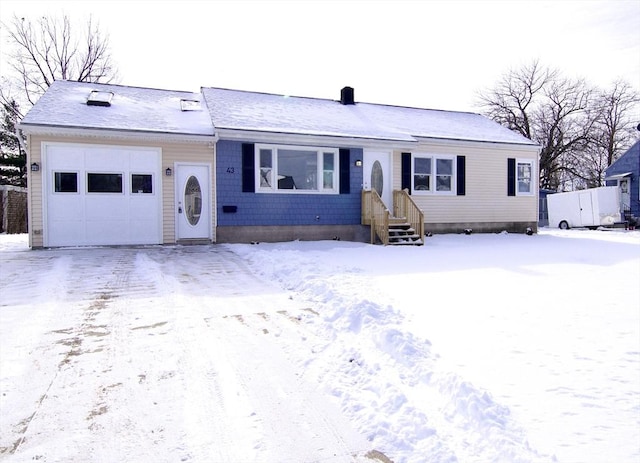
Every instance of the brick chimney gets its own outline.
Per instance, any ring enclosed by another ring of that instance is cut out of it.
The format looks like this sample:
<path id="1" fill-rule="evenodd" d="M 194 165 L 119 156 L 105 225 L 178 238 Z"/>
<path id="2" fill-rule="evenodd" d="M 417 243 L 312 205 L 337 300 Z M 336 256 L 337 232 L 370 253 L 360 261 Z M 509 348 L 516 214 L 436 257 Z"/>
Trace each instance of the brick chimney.
<path id="1" fill-rule="evenodd" d="M 341 92 L 341 96 L 340 100 L 341 104 L 346 105 L 353 105 L 355 104 L 354 95 L 354 89 L 351 87 L 346 87 L 342 88 Z"/>

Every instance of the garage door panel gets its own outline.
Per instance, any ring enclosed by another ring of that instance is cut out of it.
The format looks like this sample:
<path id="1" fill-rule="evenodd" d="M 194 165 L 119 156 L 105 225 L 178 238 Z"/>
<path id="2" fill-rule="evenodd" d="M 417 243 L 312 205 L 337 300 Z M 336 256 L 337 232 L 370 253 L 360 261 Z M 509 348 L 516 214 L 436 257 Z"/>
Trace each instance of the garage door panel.
<path id="1" fill-rule="evenodd" d="M 131 241 L 129 229 L 129 224 L 127 220 L 88 220 L 85 222 L 86 238 L 88 244 L 102 244 L 106 245 L 125 244 L 132 244 Z"/>
<path id="2" fill-rule="evenodd" d="M 138 220 L 133 220 L 130 225 L 132 240 L 133 240 L 132 244 L 145 244 L 159 242 L 161 239 L 157 225 L 155 220 L 147 220 L 142 219 Z"/>
<path id="3" fill-rule="evenodd" d="M 48 212 L 53 221 L 67 220 L 69 221 L 78 220 L 82 221 L 83 215 L 84 202 L 82 196 L 79 194 L 53 194 L 50 196 Z"/>
<path id="4" fill-rule="evenodd" d="M 161 169 L 161 149 L 110 146 L 70 145 L 53 144 L 45 146 L 43 153 L 43 165 L 47 171 L 43 190 L 45 195 L 47 230 L 45 234 L 47 246 L 137 244 L 158 244 L 162 242 L 161 204 L 162 198 L 158 186 Z M 77 172 L 77 193 L 54 192 L 55 172 Z M 132 174 L 136 174 L 137 192 L 132 192 Z M 92 176 L 91 193 L 87 181 L 89 174 L 108 174 Z M 113 184 L 121 192 L 109 193 L 94 192 L 114 190 Z"/>
<path id="5" fill-rule="evenodd" d="M 84 154 L 82 150 L 78 148 L 69 147 L 69 148 L 56 147 L 52 150 L 47 150 L 47 165 L 54 166 L 56 170 L 78 171 L 84 163 Z"/>
<path id="6" fill-rule="evenodd" d="M 96 150 L 92 149 L 85 149 L 85 166 L 88 171 L 95 170 L 108 172 L 113 171 L 119 171 L 128 165 L 129 154 L 121 149 L 115 150 L 100 149 Z"/>
<path id="7" fill-rule="evenodd" d="M 55 220 L 49 222 L 49 235 L 55 237 L 55 246 L 74 246 L 85 241 L 84 225 L 84 221 L 76 219 L 77 220 L 64 219 L 66 220 Z"/>
<path id="8" fill-rule="evenodd" d="M 85 215 L 88 220 L 102 220 L 119 219 L 124 220 L 129 216 L 128 205 L 128 201 L 124 194 L 110 196 L 106 195 L 97 195 L 95 196 L 88 194 L 85 201 Z"/>
<path id="9" fill-rule="evenodd" d="M 157 218 L 157 213 L 153 209 L 157 201 L 155 197 L 148 200 L 140 200 L 130 201 L 129 206 L 129 213 L 133 221 L 141 219 L 148 220 Z"/>
<path id="10" fill-rule="evenodd" d="M 151 172 L 156 171 L 159 167 L 158 163 L 160 159 L 148 153 L 133 152 L 130 157 L 129 162 L 130 170 L 133 172 L 137 171 L 146 172 Z"/>

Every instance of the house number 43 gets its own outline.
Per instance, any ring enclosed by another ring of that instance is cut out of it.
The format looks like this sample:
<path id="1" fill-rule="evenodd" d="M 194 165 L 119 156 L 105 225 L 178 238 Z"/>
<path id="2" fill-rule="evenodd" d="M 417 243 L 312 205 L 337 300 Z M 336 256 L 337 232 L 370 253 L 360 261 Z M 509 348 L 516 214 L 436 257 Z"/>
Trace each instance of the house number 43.
<path id="1" fill-rule="evenodd" d="M 235 172 L 235 168 L 233 167 L 227 167 L 226 172 L 230 174 L 234 174 Z"/>

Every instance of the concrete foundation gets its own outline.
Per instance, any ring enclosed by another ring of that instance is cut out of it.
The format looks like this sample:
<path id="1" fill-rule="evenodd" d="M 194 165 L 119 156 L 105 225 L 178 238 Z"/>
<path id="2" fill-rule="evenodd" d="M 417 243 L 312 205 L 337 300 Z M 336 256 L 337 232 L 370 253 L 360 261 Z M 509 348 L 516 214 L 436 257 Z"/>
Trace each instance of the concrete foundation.
<path id="1" fill-rule="evenodd" d="M 299 240 L 306 241 L 314 241 L 338 239 L 343 241 L 370 242 L 370 227 L 359 225 L 307 225 L 305 226 L 234 226 L 216 227 L 216 242 L 221 243 L 279 242 Z"/>
<path id="2" fill-rule="evenodd" d="M 475 233 L 498 233 L 505 231 L 512 233 L 525 233 L 529 227 L 533 233 L 537 233 L 538 229 L 538 224 L 535 220 L 531 222 L 477 222 L 455 223 L 425 223 L 425 233 L 439 234 L 450 233 L 464 233 L 465 230 L 470 229 Z"/>
<path id="3" fill-rule="evenodd" d="M 233 226 L 217 227 L 216 234 L 216 243 L 282 242 L 299 240 L 306 241 L 316 241 L 337 239 L 345 241 L 363 242 L 370 243 L 370 227 L 361 225 L 310 225 L 308 226 Z M 488 223 L 480 222 L 425 224 L 425 233 L 437 234 L 456 233 L 462 233 L 466 230 L 471 229 L 473 233 L 498 233 L 505 231 L 512 233 L 525 233 L 529 227 L 533 233 L 537 233 L 539 223 L 534 222 L 494 222 Z"/>

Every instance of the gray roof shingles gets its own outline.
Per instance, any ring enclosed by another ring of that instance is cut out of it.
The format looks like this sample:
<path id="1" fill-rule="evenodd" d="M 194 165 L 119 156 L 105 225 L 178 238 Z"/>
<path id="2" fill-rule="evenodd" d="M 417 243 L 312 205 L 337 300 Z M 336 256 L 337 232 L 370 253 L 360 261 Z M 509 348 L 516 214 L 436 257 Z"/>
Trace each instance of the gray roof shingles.
<path id="1" fill-rule="evenodd" d="M 22 121 L 22 126 L 49 126 L 70 128 L 99 129 L 205 136 L 213 136 L 214 132 L 209 114 L 203 102 L 201 110 L 191 111 L 181 111 L 181 99 L 202 101 L 202 95 L 198 93 L 152 89 L 105 84 L 83 83 L 68 81 L 55 81 L 31 109 Z M 87 100 L 92 90 L 114 93 L 110 107 L 87 106 Z"/>
<path id="2" fill-rule="evenodd" d="M 481 115 L 473 113 L 423 109 L 364 103 L 345 105 L 333 100 L 298 97 L 215 88 L 203 88 L 202 92 L 208 105 L 215 128 L 224 129 L 347 137 L 407 141 L 414 141 L 418 138 L 427 138 L 461 140 L 517 144 L 537 146 L 534 142 Z"/>
<path id="3" fill-rule="evenodd" d="M 364 103 L 345 105 L 335 100 L 300 97 L 206 87 L 199 93 L 153 89 L 116 85 L 55 81 L 21 122 L 24 127 L 35 126 L 132 131 L 205 136 L 212 136 L 217 129 L 305 135 L 327 136 L 410 142 L 423 138 L 490 142 L 537 146 L 535 143 L 481 115 L 473 113 L 435 110 Z M 106 91 L 114 94 L 110 107 L 88 106 L 86 102 L 92 90 Z M 201 101 L 202 110 L 181 111 L 181 99 Z"/>

